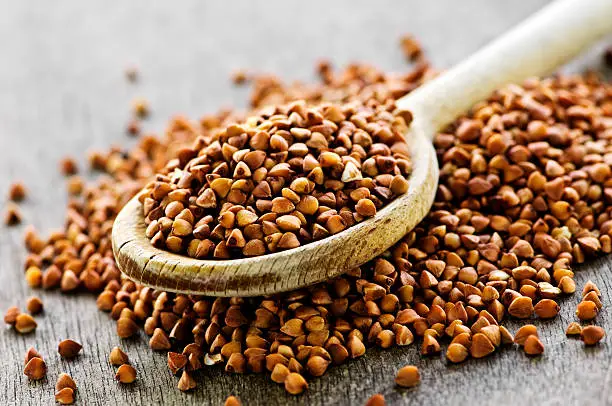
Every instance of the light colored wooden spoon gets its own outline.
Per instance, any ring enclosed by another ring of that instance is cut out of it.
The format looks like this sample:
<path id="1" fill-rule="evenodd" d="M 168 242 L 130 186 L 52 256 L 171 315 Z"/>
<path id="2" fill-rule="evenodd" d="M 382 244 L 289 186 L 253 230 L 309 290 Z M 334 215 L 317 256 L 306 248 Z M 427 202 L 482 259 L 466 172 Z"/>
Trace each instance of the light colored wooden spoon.
<path id="1" fill-rule="evenodd" d="M 399 240 L 425 217 L 434 199 L 438 178 L 438 163 L 431 142 L 432 137 L 477 102 L 485 99 L 492 91 L 509 83 L 519 83 L 528 77 L 547 74 L 573 57 L 607 33 L 612 32 L 612 0 L 558 0 L 537 13 L 457 66 L 417 89 L 398 101 L 398 107 L 413 112 L 414 120 L 406 137 L 410 141 L 413 166 L 409 191 L 396 199 L 377 213 L 375 217 L 360 223 L 336 235 L 290 250 L 258 257 L 230 260 L 199 260 L 171 253 L 153 247 L 145 234 L 145 225 L 141 206 L 136 197 L 127 203 L 115 220 L 112 233 L 113 250 L 118 266 L 130 278 L 148 286 L 176 292 L 217 296 L 247 296 L 266 295 L 300 288 L 335 277 L 376 257 Z"/>

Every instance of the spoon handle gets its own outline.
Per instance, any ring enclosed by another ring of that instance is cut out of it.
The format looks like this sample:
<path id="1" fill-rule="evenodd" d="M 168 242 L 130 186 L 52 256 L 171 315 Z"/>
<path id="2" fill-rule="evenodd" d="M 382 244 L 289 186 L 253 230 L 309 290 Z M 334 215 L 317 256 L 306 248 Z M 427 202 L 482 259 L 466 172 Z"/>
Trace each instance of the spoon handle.
<path id="1" fill-rule="evenodd" d="M 583 51 L 606 34 L 612 32 L 612 0 L 557 0 L 536 13 L 462 62 L 398 101 L 398 108 L 410 110 L 418 123 L 431 136 L 451 123 L 457 116 L 466 111 L 476 103 L 485 99 L 494 90 L 510 83 L 519 83 L 531 76 L 539 76 L 548 74 Z"/>

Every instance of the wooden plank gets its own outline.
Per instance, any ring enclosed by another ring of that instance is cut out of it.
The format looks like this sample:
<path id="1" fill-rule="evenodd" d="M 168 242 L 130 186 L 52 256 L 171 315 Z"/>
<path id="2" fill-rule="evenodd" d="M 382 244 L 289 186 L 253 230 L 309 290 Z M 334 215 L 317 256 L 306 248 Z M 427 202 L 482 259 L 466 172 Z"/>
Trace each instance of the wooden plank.
<path id="1" fill-rule="evenodd" d="M 396 46 L 399 33 L 412 32 L 422 39 L 437 66 L 449 66 L 545 3 L 545 0 L 517 3 L 480 1 L 396 2 L 312 1 L 292 7 L 280 0 L 260 2 L 238 1 L 212 3 L 193 0 L 153 3 L 143 0 L 124 2 L 62 0 L 51 2 L 0 2 L 0 192 L 4 196 L 12 179 L 23 179 L 31 193 L 22 207 L 27 221 L 46 231 L 62 225 L 66 196 L 57 161 L 66 154 L 82 158 L 86 150 L 134 142 L 123 134 L 131 98 L 144 95 L 152 102 L 153 116 L 146 124 L 147 130 L 161 131 L 170 114 L 183 113 L 193 118 L 224 105 L 244 105 L 245 90 L 230 90 L 229 81 L 222 80 L 233 68 L 252 67 L 258 71 L 273 71 L 289 78 L 310 79 L 314 60 L 327 55 L 340 64 L 353 60 L 365 60 L 388 69 L 401 69 L 404 63 Z M 603 345 L 585 351 L 579 341 L 567 340 L 562 332 L 573 316 L 578 296 L 563 301 L 561 316 L 551 322 L 538 322 L 547 350 L 543 357 L 533 360 L 511 349 L 490 358 L 448 367 L 442 358 L 422 359 L 415 346 L 387 351 L 372 350 L 362 359 L 330 370 L 324 377 L 311 381 L 309 392 L 297 398 L 286 395 L 282 388 L 260 375 L 230 376 L 217 368 L 204 370 L 197 377 L 199 385 L 195 393 L 184 394 L 175 389 L 176 379 L 167 371 L 164 355 L 151 353 L 144 336 L 121 341 L 109 316 L 96 310 L 94 297 L 85 293 L 68 297 L 57 292 L 32 292 L 22 279 L 22 228 L 0 227 L 0 310 L 15 304 L 24 306 L 26 297 L 35 293 L 43 298 L 46 308 L 36 333 L 21 337 L 8 328 L 0 332 L 0 352 L 5 358 L 0 373 L 0 404 L 52 405 L 56 374 L 68 371 L 78 383 L 78 403 L 90 405 L 127 404 L 221 404 L 229 394 L 237 394 L 247 405 L 326 404 L 361 404 L 374 393 L 384 393 L 389 404 L 612 404 L 609 338 Z M 106 357 L 112 347 L 119 344 L 126 349 L 140 373 L 136 385 L 119 387 Z M 582 267 L 576 278 L 579 286 L 591 278 L 602 288 L 604 302 L 610 301 L 612 266 L 606 259 Z M 21 371 L 24 352 L 33 345 L 45 356 L 49 369 L 47 380 L 29 384 Z M 420 366 L 424 382 L 418 389 L 403 391 L 393 387 L 394 372 L 408 362 Z M 56 352 L 57 343 L 64 338 L 73 338 L 84 344 L 83 354 L 73 361 L 61 360 Z M 130 63 L 142 67 L 142 80 L 134 85 L 126 83 L 123 72 Z M 612 332 L 610 313 L 605 309 L 596 321 Z M 588 58 L 585 63 L 596 67 L 596 59 Z"/>

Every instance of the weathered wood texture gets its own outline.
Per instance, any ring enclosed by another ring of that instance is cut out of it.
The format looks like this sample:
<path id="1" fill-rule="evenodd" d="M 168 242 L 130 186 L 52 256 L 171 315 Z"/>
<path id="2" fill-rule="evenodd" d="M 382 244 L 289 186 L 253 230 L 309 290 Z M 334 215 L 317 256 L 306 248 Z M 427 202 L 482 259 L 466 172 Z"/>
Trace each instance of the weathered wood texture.
<path id="1" fill-rule="evenodd" d="M 281 0 L 212 2 L 192 0 L 170 2 L 48 1 L 1 1 L 0 8 L 0 191 L 4 197 L 11 179 L 24 179 L 31 192 L 23 207 L 26 220 L 47 231 L 63 223 L 65 188 L 57 169 L 59 159 L 67 153 L 80 158 L 90 148 L 105 148 L 112 144 L 131 142 L 123 133 L 132 96 L 145 96 L 151 100 L 154 115 L 145 127 L 160 131 L 170 114 L 183 113 L 193 118 L 227 104 L 244 104 L 245 90 L 233 91 L 224 79 L 232 68 L 251 67 L 259 71 L 273 71 L 289 78 L 310 79 L 314 60 L 323 55 L 340 64 L 353 60 L 365 60 L 388 69 L 402 69 L 403 61 L 396 46 L 399 33 L 412 32 L 422 39 L 437 66 L 450 66 L 546 2 L 458 1 L 415 2 L 313 1 L 290 4 Z M 229 376 L 216 368 L 199 373 L 196 393 L 184 394 L 175 389 L 176 379 L 168 373 L 164 356 L 150 352 L 144 339 L 120 340 L 115 336 L 113 320 L 96 310 L 94 297 L 85 294 L 68 297 L 55 292 L 35 292 L 43 298 L 47 309 L 35 334 L 19 336 L 9 329 L 0 331 L 0 352 L 4 358 L 0 372 L 0 405 L 53 405 L 53 388 L 58 372 L 69 372 L 78 383 L 78 404 L 97 405 L 204 404 L 221 405 L 228 394 L 236 394 L 248 405 L 314 404 L 362 404 L 372 393 L 383 392 L 391 404 L 495 405 L 526 404 L 612 404 L 612 352 L 609 337 L 603 344 L 585 351 L 580 342 L 564 338 L 564 328 L 572 319 L 578 296 L 564 300 L 560 317 L 551 322 L 539 322 L 547 353 L 533 360 L 512 349 L 487 359 L 449 367 L 441 358 L 421 359 L 415 346 L 401 350 L 371 351 L 362 359 L 331 370 L 328 374 L 311 382 L 309 391 L 298 399 L 286 395 L 283 389 L 260 375 Z M 22 227 L 10 229 L 0 225 L 0 311 L 16 303 L 23 307 L 31 292 L 22 279 Z M 109 350 L 118 343 L 127 350 L 140 373 L 134 386 L 122 387 L 113 381 L 113 371 L 106 359 Z M 607 305 L 612 298 L 612 262 L 603 259 L 583 267 L 577 274 L 578 285 L 592 278 L 602 289 Z M 50 368 L 47 380 L 30 384 L 21 372 L 23 355 L 29 346 L 35 346 L 45 357 Z M 402 391 L 393 388 L 394 371 L 408 362 L 420 366 L 424 382 L 418 389 Z M 83 354 L 73 361 L 61 361 L 56 351 L 58 341 L 70 337 L 84 343 Z M 126 84 L 122 71 L 132 63 L 142 67 L 142 81 L 135 85 Z M 612 333 L 612 320 L 605 309 L 596 321 Z M 586 59 L 590 66 L 598 67 L 596 57 Z"/>

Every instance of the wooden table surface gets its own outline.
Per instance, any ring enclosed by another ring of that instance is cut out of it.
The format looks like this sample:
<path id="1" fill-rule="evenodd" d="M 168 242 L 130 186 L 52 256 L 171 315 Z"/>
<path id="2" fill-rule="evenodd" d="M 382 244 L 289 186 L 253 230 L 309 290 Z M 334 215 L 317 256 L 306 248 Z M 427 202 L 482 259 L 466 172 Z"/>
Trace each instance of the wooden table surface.
<path id="1" fill-rule="evenodd" d="M 401 33 L 412 32 L 421 40 L 436 66 L 449 67 L 544 4 L 546 0 L 515 2 L 481 0 L 410 2 L 388 1 L 320 0 L 303 2 L 269 1 L 116 1 L 100 0 L 18 1 L 0 0 L 0 192 L 3 200 L 11 180 L 23 180 L 31 192 L 23 207 L 25 222 L 47 231 L 62 225 L 66 198 L 65 184 L 58 170 L 58 161 L 67 154 L 77 157 L 82 167 L 86 150 L 133 143 L 124 133 L 131 100 L 138 95 L 150 99 L 154 115 L 145 124 L 146 130 L 161 131 L 170 116 L 179 112 L 194 118 L 225 105 L 245 106 L 247 90 L 233 90 L 227 78 L 232 69 L 244 67 L 273 72 L 291 79 L 312 80 L 313 64 L 322 55 L 341 65 L 353 60 L 366 61 L 389 70 L 402 70 L 405 64 L 396 44 Z M 612 404 L 612 353 L 610 337 L 597 347 L 585 349 L 579 341 L 565 339 L 564 328 L 573 317 L 577 296 L 564 300 L 561 315 L 551 322 L 537 322 L 547 351 L 541 358 L 529 358 L 512 348 L 485 359 L 450 367 L 442 358 L 420 358 L 417 346 L 386 351 L 372 350 L 356 361 L 330 370 L 324 377 L 311 381 L 309 390 L 302 397 L 293 397 L 262 375 L 229 376 L 216 367 L 199 373 L 196 393 L 180 393 L 165 364 L 165 355 L 151 353 L 142 334 L 138 339 L 120 340 L 115 333 L 115 322 L 96 309 L 94 297 L 85 293 L 68 297 L 57 292 L 38 292 L 47 306 L 36 333 L 21 337 L 8 328 L 0 332 L 0 353 L 4 357 L 0 374 L 0 405 L 53 405 L 53 388 L 58 372 L 70 372 L 78 384 L 77 404 L 96 405 L 204 404 L 221 405 L 229 393 L 239 396 L 245 405 L 317 404 L 362 405 L 373 393 L 384 393 L 389 404 L 463 405 L 558 404 Z M 32 293 L 23 280 L 23 227 L 8 228 L 2 224 L 0 228 L 0 310 L 16 304 L 22 306 Z M 112 347 L 119 344 L 126 349 L 140 374 L 135 386 L 119 387 L 106 357 Z M 612 262 L 604 259 L 582 267 L 576 276 L 579 287 L 590 278 L 602 289 L 604 302 L 612 302 Z M 47 380 L 30 384 L 22 373 L 23 354 L 32 345 L 45 356 L 49 369 Z M 422 372 L 422 384 L 414 390 L 396 390 L 392 378 L 399 367 L 406 364 L 417 364 Z M 60 360 L 55 347 L 64 338 L 73 338 L 84 344 L 83 354 L 73 361 Z M 142 74 L 139 84 L 127 84 L 123 70 L 130 65 L 139 65 Z M 612 319 L 606 307 L 596 321 L 612 333 Z M 578 64 L 599 68 L 596 50 Z"/>

